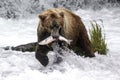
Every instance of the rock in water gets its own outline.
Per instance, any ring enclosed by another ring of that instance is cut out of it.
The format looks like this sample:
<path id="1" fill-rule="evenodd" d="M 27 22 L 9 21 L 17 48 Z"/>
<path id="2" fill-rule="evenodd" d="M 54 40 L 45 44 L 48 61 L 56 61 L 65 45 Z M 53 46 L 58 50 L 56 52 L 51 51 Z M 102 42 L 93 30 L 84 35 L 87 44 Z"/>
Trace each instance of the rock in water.
<path id="1" fill-rule="evenodd" d="M 3 49 L 8 50 L 12 50 L 26 52 L 26 51 L 30 52 L 34 52 L 36 47 L 37 43 L 38 42 L 34 42 L 26 44 L 25 44 L 13 47 L 14 46 L 8 46 L 3 48 Z M 56 40 L 52 38 L 54 37 L 50 36 L 49 37 L 42 41 L 37 44 L 41 45 L 46 45 Z M 68 44 L 70 45 L 70 42 L 73 40 L 69 40 L 61 36 L 60 35 L 59 40 L 64 41 Z"/>
<path id="2" fill-rule="evenodd" d="M 32 42 L 34 43 L 30 43 L 17 46 L 13 47 L 12 45 L 12 47 L 8 46 L 3 48 L 3 49 L 8 50 L 12 49 L 11 50 L 26 52 L 27 51 L 31 52 L 35 51 L 36 46 L 37 42 Z"/>

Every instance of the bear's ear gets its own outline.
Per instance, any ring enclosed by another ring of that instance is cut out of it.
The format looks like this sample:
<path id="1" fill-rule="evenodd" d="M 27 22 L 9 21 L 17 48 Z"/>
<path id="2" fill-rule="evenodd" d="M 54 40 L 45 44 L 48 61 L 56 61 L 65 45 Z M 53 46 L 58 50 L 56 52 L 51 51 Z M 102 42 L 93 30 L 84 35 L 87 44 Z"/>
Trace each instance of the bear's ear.
<path id="1" fill-rule="evenodd" d="M 42 21 L 45 20 L 46 16 L 44 15 L 40 15 L 38 16 Z"/>
<path id="2" fill-rule="evenodd" d="M 64 18 L 64 13 L 62 12 L 61 11 L 60 16 Z"/>
<path id="3" fill-rule="evenodd" d="M 51 16 L 53 18 L 57 17 L 56 16 L 56 14 L 52 13 Z"/>

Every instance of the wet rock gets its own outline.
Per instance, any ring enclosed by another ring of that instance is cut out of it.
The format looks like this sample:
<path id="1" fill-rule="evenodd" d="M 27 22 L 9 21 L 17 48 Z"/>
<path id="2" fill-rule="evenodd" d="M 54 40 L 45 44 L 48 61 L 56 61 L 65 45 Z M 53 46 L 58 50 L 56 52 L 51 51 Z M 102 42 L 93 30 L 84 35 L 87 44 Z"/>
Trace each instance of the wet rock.
<path id="1" fill-rule="evenodd" d="M 36 47 L 37 42 L 32 42 L 34 43 L 22 44 L 24 45 L 14 46 L 16 47 L 10 46 L 4 47 L 5 50 L 12 50 L 25 52 L 27 51 L 30 52 L 34 52 Z"/>

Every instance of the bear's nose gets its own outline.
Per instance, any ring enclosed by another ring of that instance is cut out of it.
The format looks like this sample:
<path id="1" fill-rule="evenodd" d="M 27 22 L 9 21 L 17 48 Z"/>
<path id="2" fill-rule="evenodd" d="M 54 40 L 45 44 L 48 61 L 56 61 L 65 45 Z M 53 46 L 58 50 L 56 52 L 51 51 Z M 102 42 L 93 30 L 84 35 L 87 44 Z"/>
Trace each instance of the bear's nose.
<path id="1" fill-rule="evenodd" d="M 56 35 L 51 36 L 54 38 L 52 39 L 59 39 L 59 37 L 60 36 Z"/>

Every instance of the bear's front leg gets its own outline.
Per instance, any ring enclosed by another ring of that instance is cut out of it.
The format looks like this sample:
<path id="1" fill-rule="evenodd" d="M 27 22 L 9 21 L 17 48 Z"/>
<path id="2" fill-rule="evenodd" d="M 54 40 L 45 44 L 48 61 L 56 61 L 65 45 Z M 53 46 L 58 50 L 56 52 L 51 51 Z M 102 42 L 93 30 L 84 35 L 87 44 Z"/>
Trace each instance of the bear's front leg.
<path id="1" fill-rule="evenodd" d="M 35 56 L 38 61 L 44 66 L 48 66 L 47 65 L 49 62 L 49 60 L 47 56 L 48 51 L 52 50 L 47 46 L 45 45 L 41 45 L 37 44 L 36 49 L 36 51 Z"/>

